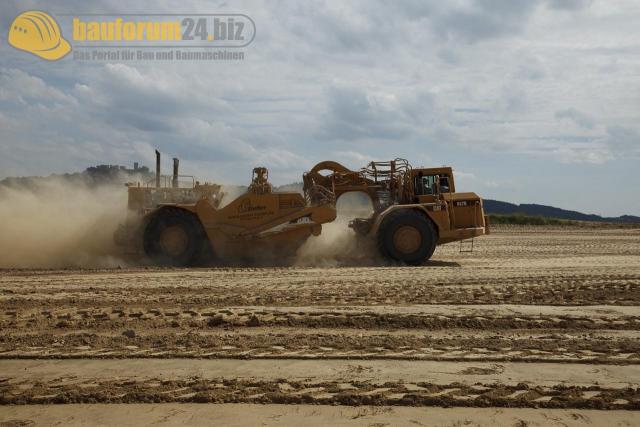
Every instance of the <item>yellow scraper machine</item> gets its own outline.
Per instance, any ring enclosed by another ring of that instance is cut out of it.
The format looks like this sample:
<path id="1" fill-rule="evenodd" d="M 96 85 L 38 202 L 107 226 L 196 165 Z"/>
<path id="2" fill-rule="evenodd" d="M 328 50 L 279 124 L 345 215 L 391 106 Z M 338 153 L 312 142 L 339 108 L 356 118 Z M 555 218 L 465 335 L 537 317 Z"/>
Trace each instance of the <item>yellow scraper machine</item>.
<path id="1" fill-rule="evenodd" d="M 474 193 L 456 193 L 453 172 L 450 167 L 413 169 L 406 160 L 398 159 L 386 162 L 373 162 L 356 172 L 332 161 L 321 162 L 303 175 L 303 193 L 273 191 L 266 168 L 254 167 L 252 181 L 245 193 L 223 206 L 222 201 L 225 195 L 220 185 L 198 182 L 192 177 L 178 175 L 178 160 L 174 159 L 173 176 L 160 175 L 160 153 L 156 151 L 156 182 L 128 184 L 128 218 L 115 233 L 115 241 L 130 252 L 145 255 L 155 263 L 163 265 L 184 266 L 203 264 L 215 259 L 223 263 L 225 259 L 250 259 L 274 254 L 280 260 L 293 255 L 309 236 L 321 234 L 322 225 L 336 219 L 336 201 L 343 193 L 362 192 L 370 197 L 374 209 L 371 217 L 354 219 L 349 225 L 357 233 L 375 240 L 382 256 L 411 265 L 419 265 L 431 257 L 437 245 L 488 234 L 488 224 L 483 210 L 482 199 Z M 189 186 L 181 186 L 185 178 L 189 178 Z"/>

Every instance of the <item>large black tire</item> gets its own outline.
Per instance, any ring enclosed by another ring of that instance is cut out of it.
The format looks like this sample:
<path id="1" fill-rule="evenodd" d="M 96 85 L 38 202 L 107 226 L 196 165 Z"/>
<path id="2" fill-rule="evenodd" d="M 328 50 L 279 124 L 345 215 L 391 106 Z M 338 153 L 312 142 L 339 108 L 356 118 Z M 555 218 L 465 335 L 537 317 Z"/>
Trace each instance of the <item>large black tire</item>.
<path id="1" fill-rule="evenodd" d="M 412 209 L 402 209 L 390 213 L 383 221 L 378 231 L 377 238 L 378 249 L 383 256 L 398 261 L 411 265 L 418 265 L 429 259 L 435 250 L 438 239 L 438 233 L 432 221 L 424 214 Z"/>
<path id="2" fill-rule="evenodd" d="M 196 265 L 202 262 L 204 257 L 209 253 L 209 243 L 203 228 L 197 217 L 193 213 L 177 208 L 167 207 L 159 210 L 149 221 L 144 229 L 143 242 L 145 254 L 156 264 L 183 267 Z"/>

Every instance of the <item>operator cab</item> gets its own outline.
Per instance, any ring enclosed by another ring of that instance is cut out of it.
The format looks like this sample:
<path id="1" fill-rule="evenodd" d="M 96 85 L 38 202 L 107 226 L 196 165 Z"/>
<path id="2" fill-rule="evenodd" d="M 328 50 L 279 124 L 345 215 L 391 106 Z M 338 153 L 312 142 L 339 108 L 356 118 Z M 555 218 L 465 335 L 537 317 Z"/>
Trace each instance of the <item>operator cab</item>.
<path id="1" fill-rule="evenodd" d="M 453 183 L 452 172 L 451 168 L 430 168 L 428 169 L 414 169 L 412 172 L 414 193 L 417 199 L 421 202 L 431 201 L 436 198 L 439 194 L 456 192 Z"/>

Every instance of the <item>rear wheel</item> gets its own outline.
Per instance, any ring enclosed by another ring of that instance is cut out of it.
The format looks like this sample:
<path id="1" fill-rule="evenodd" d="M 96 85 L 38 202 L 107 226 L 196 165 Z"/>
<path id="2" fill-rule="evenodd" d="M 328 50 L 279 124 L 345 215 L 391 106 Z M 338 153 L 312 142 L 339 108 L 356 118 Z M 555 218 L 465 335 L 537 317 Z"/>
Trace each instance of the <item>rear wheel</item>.
<path id="1" fill-rule="evenodd" d="M 205 253 L 208 246 L 206 235 L 200 223 L 195 215 L 182 209 L 170 208 L 163 208 L 152 217 L 145 228 L 143 239 L 145 253 L 154 263 L 175 266 L 191 266 L 197 264 Z"/>
<path id="2" fill-rule="evenodd" d="M 429 259 L 432 255 L 435 249 L 437 242 L 437 232 L 431 220 L 424 215 L 414 210 L 408 209 L 403 209 L 391 213 L 384 219 L 378 231 L 378 247 L 381 253 L 386 257 L 412 265 L 417 265 Z"/>

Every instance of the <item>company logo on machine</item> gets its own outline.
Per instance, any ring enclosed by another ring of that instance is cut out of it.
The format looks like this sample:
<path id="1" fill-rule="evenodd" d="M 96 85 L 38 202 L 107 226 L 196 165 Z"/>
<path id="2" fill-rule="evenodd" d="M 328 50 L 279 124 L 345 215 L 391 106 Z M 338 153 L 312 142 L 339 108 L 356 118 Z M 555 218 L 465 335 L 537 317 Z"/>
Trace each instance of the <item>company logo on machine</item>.
<path id="1" fill-rule="evenodd" d="M 8 43 L 15 48 L 21 50 L 31 53 L 46 60 L 53 61 L 61 59 L 71 51 L 71 45 L 63 38 L 60 27 L 55 19 L 45 12 L 35 10 L 31 10 L 22 13 L 15 18 L 10 27 L 8 37 Z"/>
<path id="2" fill-rule="evenodd" d="M 267 208 L 266 206 L 262 205 L 252 205 L 251 200 L 252 199 L 246 198 L 241 201 L 238 207 L 238 214 L 249 213 L 257 212 L 266 210 Z"/>

